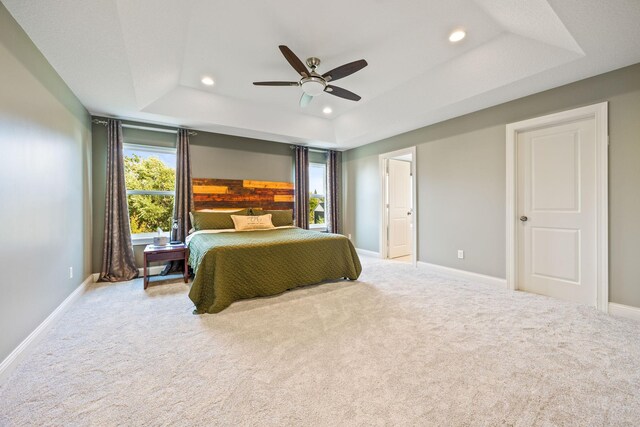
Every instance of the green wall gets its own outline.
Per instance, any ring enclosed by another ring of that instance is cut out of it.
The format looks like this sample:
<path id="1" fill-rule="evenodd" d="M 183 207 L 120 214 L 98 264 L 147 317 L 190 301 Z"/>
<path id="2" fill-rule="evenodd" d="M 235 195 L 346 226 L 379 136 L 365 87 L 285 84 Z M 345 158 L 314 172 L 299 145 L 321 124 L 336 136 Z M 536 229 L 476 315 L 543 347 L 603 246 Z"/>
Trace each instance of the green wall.
<path id="1" fill-rule="evenodd" d="M 293 156 L 289 145 L 285 144 L 200 131 L 196 135 L 190 137 L 192 168 L 192 178 L 246 179 L 291 182 L 293 178 Z M 93 208 L 95 213 L 93 227 L 93 255 L 92 266 L 93 272 L 99 272 L 101 267 L 103 237 L 104 233 L 104 217 L 106 174 L 106 130 L 104 125 L 93 124 Z M 152 145 L 175 146 L 176 135 L 158 132 L 125 128 L 123 131 L 125 142 Z M 145 245 L 135 245 L 134 250 L 137 265 L 142 268 L 142 252 Z M 126 121 L 123 123 L 150 126 L 145 124 Z"/>
<path id="2" fill-rule="evenodd" d="M 418 235 L 418 257 L 421 261 L 498 277 L 505 277 L 505 144 L 506 124 L 608 100 L 610 144 L 609 161 L 610 301 L 640 308 L 640 246 L 637 242 L 640 230 L 637 214 L 640 210 L 640 97 L 640 64 L 628 67 L 419 129 L 347 151 L 343 156 L 345 191 L 344 233 L 351 233 L 356 247 L 379 252 L 378 231 L 380 226 L 378 154 L 417 145 Z M 456 249 L 465 249 L 465 260 L 457 259 Z"/>
<path id="3" fill-rule="evenodd" d="M 0 67 L 2 71 L 0 82 L 0 157 L 4 160 L 0 172 L 0 192 L 3 202 L 0 212 L 3 240 L 0 250 L 0 270 L 4 273 L 0 285 L 0 362 L 8 355 L 91 274 L 91 179 L 91 131 L 89 114 L 0 2 Z M 73 267 L 74 277 L 69 279 L 69 267 Z"/>

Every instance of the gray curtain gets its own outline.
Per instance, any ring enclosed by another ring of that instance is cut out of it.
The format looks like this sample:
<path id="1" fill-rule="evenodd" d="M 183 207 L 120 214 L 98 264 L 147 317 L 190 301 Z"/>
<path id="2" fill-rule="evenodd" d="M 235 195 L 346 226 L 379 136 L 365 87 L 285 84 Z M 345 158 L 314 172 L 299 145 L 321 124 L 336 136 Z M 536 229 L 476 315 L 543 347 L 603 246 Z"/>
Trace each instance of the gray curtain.
<path id="1" fill-rule="evenodd" d="M 131 234 L 125 182 L 123 151 L 123 137 L 121 121 L 109 119 L 107 123 L 107 143 L 108 147 L 107 160 L 107 181 L 105 211 L 105 219 L 102 266 L 99 281 L 113 282 L 130 280 L 138 276 L 131 240 Z"/>
<path id="2" fill-rule="evenodd" d="M 300 228 L 307 229 L 309 228 L 309 221 L 308 217 L 309 213 L 309 171 L 308 148 L 300 146 L 295 146 L 294 150 L 295 160 L 295 190 L 294 213 L 295 225 Z"/>
<path id="3" fill-rule="evenodd" d="M 177 137 L 176 170 L 175 195 L 173 214 L 173 220 L 177 222 L 177 229 L 172 229 L 171 239 L 184 242 L 189 230 L 191 228 L 189 212 L 193 211 L 193 198 L 191 172 L 190 151 L 188 130 L 179 128 Z"/>
<path id="4" fill-rule="evenodd" d="M 327 223 L 328 232 L 337 234 L 341 232 L 340 201 L 341 199 L 341 153 L 331 150 L 327 154 L 327 207 L 325 215 L 325 219 Z"/>
<path id="5" fill-rule="evenodd" d="M 177 134 L 176 153 L 176 169 L 175 192 L 173 212 L 173 221 L 178 227 L 171 230 L 171 240 L 185 242 L 185 239 L 191 227 L 189 212 L 193 210 L 193 198 L 189 138 L 189 131 L 185 129 L 179 129 Z M 166 275 L 173 272 L 183 271 L 184 265 L 182 260 L 178 260 L 168 262 L 160 275 Z"/>

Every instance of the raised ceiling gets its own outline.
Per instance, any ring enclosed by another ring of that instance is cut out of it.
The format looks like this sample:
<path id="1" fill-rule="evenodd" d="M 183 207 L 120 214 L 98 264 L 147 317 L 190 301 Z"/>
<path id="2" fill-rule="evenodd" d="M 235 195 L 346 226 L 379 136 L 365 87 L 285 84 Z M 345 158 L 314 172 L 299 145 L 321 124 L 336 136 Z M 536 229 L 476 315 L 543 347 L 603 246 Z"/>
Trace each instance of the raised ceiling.
<path id="1" fill-rule="evenodd" d="M 1 0 L 91 114 L 182 126 L 208 131 L 278 141 L 346 149 L 611 70 L 640 62 L 640 0 L 433 0 L 411 1 L 373 0 L 327 1 L 317 3 L 288 0 L 236 1 L 188 0 Z M 337 84 L 362 96 L 357 103 L 322 93 L 306 109 L 298 106 L 301 90 L 297 87 L 253 87 L 254 80 L 295 80 L 299 78 L 278 50 L 280 43 L 288 46 L 303 60 L 312 55 L 321 58 L 320 73 L 356 59 L 366 59 L 370 65 Z M 462 27 L 468 36 L 456 45 L 448 41 L 449 32 Z M 216 85 L 208 88 L 201 83 L 202 76 L 213 76 Z M 334 112 L 327 117 L 321 110 L 328 105 Z"/>

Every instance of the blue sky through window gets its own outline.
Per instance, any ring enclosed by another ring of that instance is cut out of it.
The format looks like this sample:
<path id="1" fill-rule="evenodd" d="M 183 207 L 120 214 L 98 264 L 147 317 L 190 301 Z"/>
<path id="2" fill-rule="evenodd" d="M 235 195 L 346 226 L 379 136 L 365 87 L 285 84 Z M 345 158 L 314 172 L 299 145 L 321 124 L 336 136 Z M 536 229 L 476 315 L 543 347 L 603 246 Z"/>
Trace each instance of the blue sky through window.
<path id="1" fill-rule="evenodd" d="M 311 194 L 325 195 L 325 174 L 326 166 L 323 164 L 318 164 L 310 163 L 309 168 L 309 190 Z"/>

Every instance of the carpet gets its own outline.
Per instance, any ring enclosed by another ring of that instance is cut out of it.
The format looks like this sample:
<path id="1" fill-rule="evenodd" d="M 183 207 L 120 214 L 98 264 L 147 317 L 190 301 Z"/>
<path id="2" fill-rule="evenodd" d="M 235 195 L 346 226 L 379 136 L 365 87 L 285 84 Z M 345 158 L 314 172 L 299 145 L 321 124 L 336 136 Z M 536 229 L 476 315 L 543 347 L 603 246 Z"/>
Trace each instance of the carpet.
<path id="1" fill-rule="evenodd" d="M 145 292 L 140 279 L 120 284 L 94 284 L 60 319 L 0 388 L 0 426 L 44 425 L 236 425 L 247 426 L 314 425 L 450 425 L 455 426 L 496 425 L 527 426 L 562 425 L 640 425 L 640 327 L 635 321 L 614 318 L 590 308 L 531 294 L 506 290 L 431 274 L 426 268 L 363 257 L 363 274 L 357 282 L 340 281 L 298 289 L 278 296 L 238 302 L 219 314 L 195 316 L 185 283 L 154 284 Z"/>

